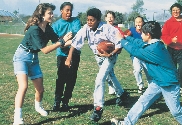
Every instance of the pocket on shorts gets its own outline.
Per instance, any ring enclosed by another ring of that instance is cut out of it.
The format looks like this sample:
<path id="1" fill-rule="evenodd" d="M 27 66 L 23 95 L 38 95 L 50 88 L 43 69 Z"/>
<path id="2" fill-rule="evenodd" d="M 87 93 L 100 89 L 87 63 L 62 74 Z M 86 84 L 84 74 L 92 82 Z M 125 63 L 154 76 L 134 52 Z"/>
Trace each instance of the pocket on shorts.
<path id="1" fill-rule="evenodd" d="M 17 48 L 17 50 L 16 50 L 14 55 L 13 58 L 13 62 L 20 61 L 26 61 L 31 59 L 30 56 L 31 56 L 29 52 L 23 51 L 25 50 L 21 48 Z"/>

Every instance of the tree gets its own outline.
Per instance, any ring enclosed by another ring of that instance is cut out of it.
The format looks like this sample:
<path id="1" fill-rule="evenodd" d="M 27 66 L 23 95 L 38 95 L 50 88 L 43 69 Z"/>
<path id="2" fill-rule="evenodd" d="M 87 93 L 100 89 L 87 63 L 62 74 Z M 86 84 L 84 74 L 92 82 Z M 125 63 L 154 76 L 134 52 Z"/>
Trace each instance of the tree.
<path id="1" fill-rule="evenodd" d="M 86 13 L 78 12 L 78 15 L 77 16 L 80 20 L 82 26 L 88 22 L 86 22 L 87 18 Z"/>
<path id="2" fill-rule="evenodd" d="M 133 21 L 134 23 L 134 21 L 137 16 L 141 16 L 145 18 L 146 20 L 147 18 L 145 17 L 147 16 L 142 13 L 147 9 L 145 9 L 142 7 L 144 4 L 143 0 L 136 0 L 136 3 L 132 5 L 131 10 L 132 8 L 132 12 L 128 14 L 127 22 Z"/>
<path id="3" fill-rule="evenodd" d="M 12 12 L 17 16 L 18 13 L 20 13 L 16 10 Z"/>
<path id="4" fill-rule="evenodd" d="M 118 12 L 115 12 L 115 17 L 116 15 L 115 22 L 117 24 L 122 24 L 123 22 L 123 14 Z"/>
<path id="5" fill-rule="evenodd" d="M 176 2 L 180 4 L 181 6 L 182 4 L 182 0 L 177 0 Z"/>
<path id="6" fill-rule="evenodd" d="M 133 21 L 134 23 L 134 21 L 137 16 L 141 16 L 139 12 L 133 11 L 130 13 L 129 13 L 127 21 L 130 21 L 128 22 Z"/>
<path id="7" fill-rule="evenodd" d="M 132 5 L 132 10 L 138 13 L 142 13 L 145 9 L 141 7 L 145 4 L 144 3 L 143 0 L 137 0 L 135 4 Z"/>

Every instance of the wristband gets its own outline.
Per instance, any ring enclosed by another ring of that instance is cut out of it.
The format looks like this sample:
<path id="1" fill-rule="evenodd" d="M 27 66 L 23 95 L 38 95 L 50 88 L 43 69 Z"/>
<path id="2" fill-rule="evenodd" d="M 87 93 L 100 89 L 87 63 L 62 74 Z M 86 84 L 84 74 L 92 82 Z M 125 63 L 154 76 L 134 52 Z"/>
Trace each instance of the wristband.
<path id="1" fill-rule="evenodd" d="M 65 43 L 64 39 L 61 38 L 57 41 L 60 42 L 62 47 L 64 47 Z"/>

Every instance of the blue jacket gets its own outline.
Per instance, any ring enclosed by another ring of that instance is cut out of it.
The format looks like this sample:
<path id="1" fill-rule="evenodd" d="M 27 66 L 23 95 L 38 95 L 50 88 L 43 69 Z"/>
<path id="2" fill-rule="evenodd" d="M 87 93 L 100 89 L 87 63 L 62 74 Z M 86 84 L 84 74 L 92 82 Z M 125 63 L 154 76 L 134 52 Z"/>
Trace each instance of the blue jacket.
<path id="1" fill-rule="evenodd" d="M 167 86 L 175 84 L 178 84 L 178 79 L 177 70 L 169 54 L 167 49 L 166 49 L 164 44 L 160 41 L 156 39 L 151 39 L 155 42 L 153 42 L 149 44 L 147 42 L 143 42 L 143 40 L 141 39 L 136 39 L 132 37 L 129 36 L 125 38 L 127 39 L 122 39 L 121 42 L 123 48 L 132 55 L 144 61 L 145 61 L 150 79 L 155 80 L 158 85 L 161 86 Z"/>
<path id="2" fill-rule="evenodd" d="M 79 19 L 75 17 L 72 17 L 68 20 L 64 20 L 61 18 L 54 23 L 53 22 L 52 27 L 55 33 L 60 37 L 62 37 L 67 33 L 71 31 L 73 36 L 73 38 L 76 34 L 81 28 L 81 24 Z M 67 56 L 69 51 L 69 48 L 71 47 L 67 47 L 65 48 L 57 48 L 57 50 L 56 55 L 59 56 Z M 53 42 L 55 42 L 54 40 Z"/>

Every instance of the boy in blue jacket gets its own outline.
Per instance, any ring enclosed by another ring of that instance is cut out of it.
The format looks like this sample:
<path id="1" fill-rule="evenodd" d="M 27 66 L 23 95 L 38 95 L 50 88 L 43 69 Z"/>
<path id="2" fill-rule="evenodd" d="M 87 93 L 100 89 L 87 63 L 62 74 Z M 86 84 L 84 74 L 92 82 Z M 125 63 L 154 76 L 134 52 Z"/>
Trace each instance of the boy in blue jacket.
<path id="1" fill-rule="evenodd" d="M 142 37 L 143 41 L 140 39 L 135 39 L 132 37 L 128 36 L 124 39 L 123 40 L 123 36 L 119 35 L 118 36 L 121 40 L 122 47 L 128 52 L 132 55 L 142 60 L 146 63 L 147 68 L 149 77 L 152 79 L 149 84 L 148 87 L 144 93 L 140 97 L 138 100 L 129 111 L 127 115 L 124 119 L 124 121 L 119 121 L 115 119 L 116 118 L 111 119 L 111 124 L 114 125 L 134 125 L 145 111 L 160 97 L 163 96 L 168 107 L 171 113 L 180 124 L 182 124 L 182 109 L 181 107 L 179 97 L 180 99 L 180 87 L 178 81 L 177 71 L 169 54 L 164 44 L 160 41 L 161 33 L 161 28 L 159 23 L 152 21 L 150 21 L 145 24 L 142 28 Z"/>

